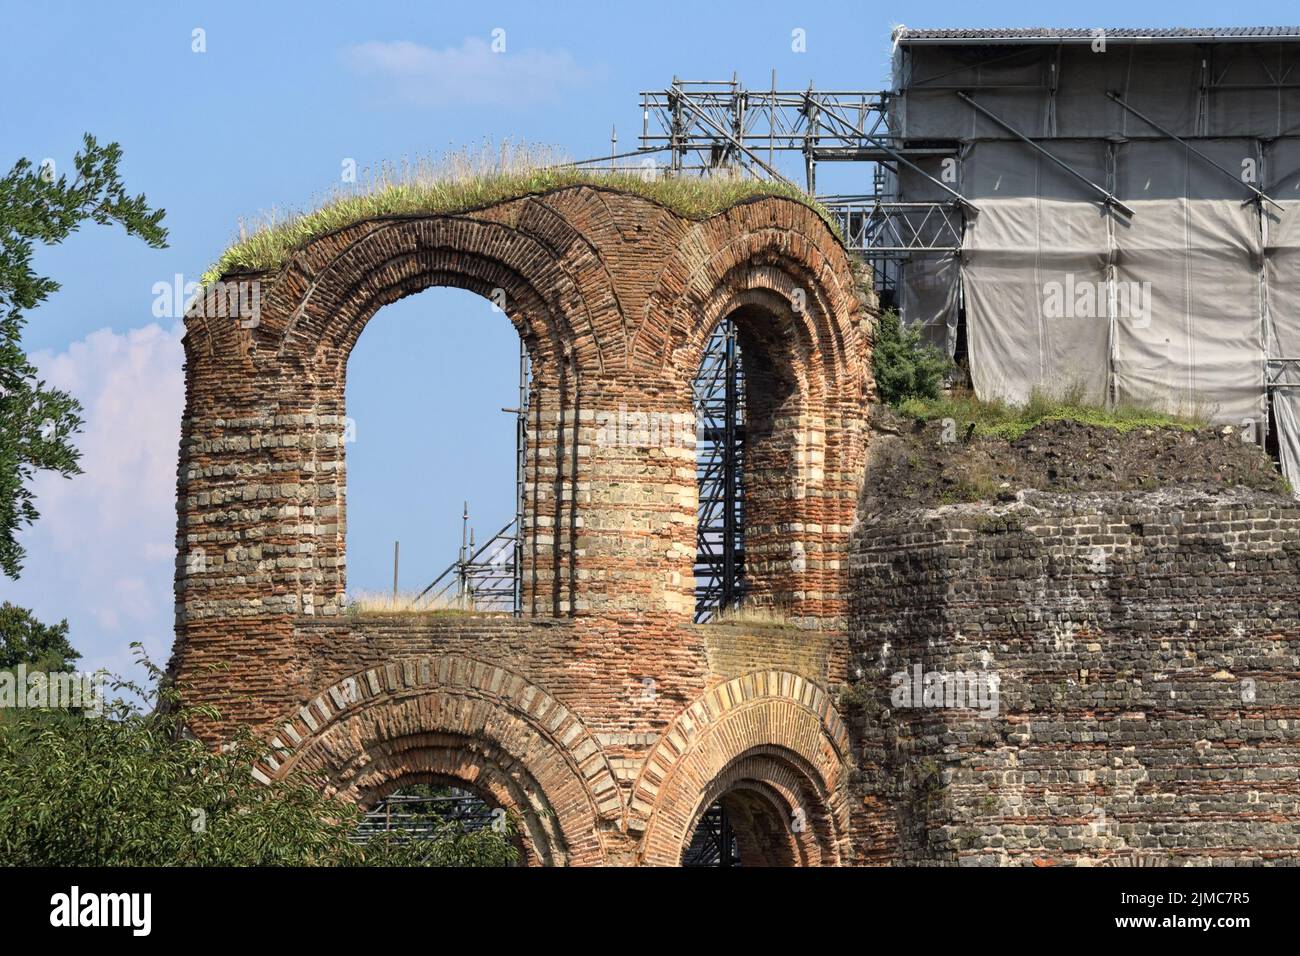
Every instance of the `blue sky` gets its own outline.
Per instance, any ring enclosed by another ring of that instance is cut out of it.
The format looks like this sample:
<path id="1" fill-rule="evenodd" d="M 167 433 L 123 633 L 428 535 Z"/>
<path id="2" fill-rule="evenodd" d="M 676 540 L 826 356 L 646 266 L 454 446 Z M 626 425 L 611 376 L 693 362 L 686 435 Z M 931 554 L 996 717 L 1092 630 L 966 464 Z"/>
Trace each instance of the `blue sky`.
<path id="1" fill-rule="evenodd" d="M 25 344 L 50 381 L 74 391 L 87 407 L 83 476 L 69 482 L 44 477 L 37 484 L 43 520 L 22 535 L 30 554 L 20 582 L 0 581 L 0 597 L 34 608 L 45 619 L 69 618 L 74 643 L 92 665 L 126 666 L 128 644 L 138 639 L 163 660 L 171 645 L 175 462 L 182 396 L 179 333 L 174 314 L 155 314 L 155 283 L 195 279 L 230 240 L 240 218 L 305 206 L 334 187 L 346 158 L 361 166 L 506 138 L 559 146 L 576 158 L 606 153 L 615 123 L 621 149 L 633 148 L 641 124 L 636 93 L 682 78 L 726 78 L 766 86 L 775 67 L 780 85 L 879 89 L 887 84 L 891 26 L 1197 26 L 1283 24 L 1296 19 L 1294 4 L 1259 2 L 1248 10 L 1219 3 L 808 3 L 412 3 L 19 3 L 1 2 L 0 162 L 6 170 L 20 155 L 68 169 L 83 132 L 122 143 L 127 185 L 166 209 L 171 248 L 153 251 L 113 230 L 89 227 L 61 247 L 40 251 L 36 266 L 64 287 L 30 317 Z M 461 500 L 469 498 L 481 531 L 504 522 L 512 512 L 513 429 L 500 408 L 515 402 L 517 341 L 504 318 L 468 292 L 434 289 L 385 309 L 364 333 L 350 363 L 348 399 L 358 438 L 349 448 L 350 577 L 353 588 L 381 589 L 391 580 L 392 540 L 402 539 L 402 587 L 416 589 L 455 555 Z M 505 30 L 505 55 L 487 53 L 493 29 Z M 791 51 L 791 30 L 806 31 L 806 53 Z M 193 52 L 194 30 L 202 29 L 207 51 Z"/>

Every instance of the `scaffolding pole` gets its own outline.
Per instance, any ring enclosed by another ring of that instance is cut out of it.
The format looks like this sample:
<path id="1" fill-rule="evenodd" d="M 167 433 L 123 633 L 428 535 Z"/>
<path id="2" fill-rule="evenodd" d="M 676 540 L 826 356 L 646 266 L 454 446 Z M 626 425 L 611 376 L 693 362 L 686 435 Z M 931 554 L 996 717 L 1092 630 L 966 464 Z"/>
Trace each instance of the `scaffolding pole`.
<path id="1" fill-rule="evenodd" d="M 463 503 L 461 542 L 457 557 L 420 592 L 413 601 L 414 607 L 435 608 L 449 606 L 467 610 L 509 613 L 519 617 L 523 611 L 523 578 L 525 537 L 526 477 L 528 446 L 527 416 L 529 403 L 530 360 L 526 346 L 521 339 L 518 372 L 518 406 L 501 410 L 515 417 L 516 455 L 514 517 L 481 545 L 476 542 L 475 530 L 470 521 L 469 501 Z"/>

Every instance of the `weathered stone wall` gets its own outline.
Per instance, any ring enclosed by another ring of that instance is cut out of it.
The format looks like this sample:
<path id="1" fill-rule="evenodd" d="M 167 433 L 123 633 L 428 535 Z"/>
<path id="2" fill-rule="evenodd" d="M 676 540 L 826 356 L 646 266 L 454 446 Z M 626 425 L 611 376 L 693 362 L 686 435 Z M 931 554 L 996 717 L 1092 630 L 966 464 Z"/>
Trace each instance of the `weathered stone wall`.
<path id="1" fill-rule="evenodd" d="M 1210 493 L 1173 488 L 1155 492 L 1021 493 L 1014 502 L 956 505 L 884 515 L 860 529 L 852 547 L 852 667 L 856 680 L 841 706 L 857 737 L 860 798 L 893 807 L 900 862 L 988 865 L 1132 863 L 1136 857 L 1173 864 L 1296 861 L 1300 847 L 1300 506 L 1284 496 L 1241 490 Z M 999 677 L 997 711 L 920 706 L 893 694 L 892 674 L 918 666 L 923 672 L 993 674 Z"/>

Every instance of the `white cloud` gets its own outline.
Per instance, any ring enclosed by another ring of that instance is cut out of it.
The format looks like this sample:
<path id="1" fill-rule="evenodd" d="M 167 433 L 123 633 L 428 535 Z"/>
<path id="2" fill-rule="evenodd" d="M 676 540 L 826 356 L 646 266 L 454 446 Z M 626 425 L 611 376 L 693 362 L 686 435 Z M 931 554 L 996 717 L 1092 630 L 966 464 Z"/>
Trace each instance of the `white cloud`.
<path id="1" fill-rule="evenodd" d="M 68 618 L 71 642 L 83 655 L 82 666 L 129 670 L 131 641 L 141 641 L 157 663 L 165 663 L 172 644 L 176 467 L 184 391 L 181 324 L 167 330 L 155 324 L 121 333 L 100 329 L 60 353 L 36 352 L 30 357 L 47 384 L 70 391 L 83 404 L 85 425 L 74 441 L 81 450 L 82 474 L 70 479 L 43 473 L 33 483 L 41 518 L 20 535 L 28 553 L 21 579 L 0 585 L 4 599 L 31 608 L 47 623 Z"/>
<path id="2" fill-rule="evenodd" d="M 488 41 L 478 37 L 468 37 L 460 46 L 437 50 L 409 41 L 371 41 L 349 47 L 344 54 L 345 63 L 355 74 L 380 79 L 391 97 L 400 102 L 423 106 L 467 105 L 484 106 L 529 106 L 558 100 L 563 93 L 592 81 L 591 73 L 578 66 L 567 51 L 550 52 L 534 50 L 494 52 Z"/>

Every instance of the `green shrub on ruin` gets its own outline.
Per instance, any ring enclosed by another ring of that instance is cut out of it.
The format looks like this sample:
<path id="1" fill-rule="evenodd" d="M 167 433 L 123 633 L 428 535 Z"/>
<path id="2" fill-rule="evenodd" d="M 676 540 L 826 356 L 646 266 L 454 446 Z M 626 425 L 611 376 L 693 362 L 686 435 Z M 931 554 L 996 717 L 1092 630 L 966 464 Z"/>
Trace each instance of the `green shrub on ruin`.
<path id="1" fill-rule="evenodd" d="M 909 400 L 931 400 L 938 397 L 951 364 L 947 357 L 938 349 L 923 343 L 919 326 L 904 326 L 895 311 L 889 310 L 880 316 L 876 324 L 872 344 L 872 359 L 878 400 L 896 407 Z"/>

